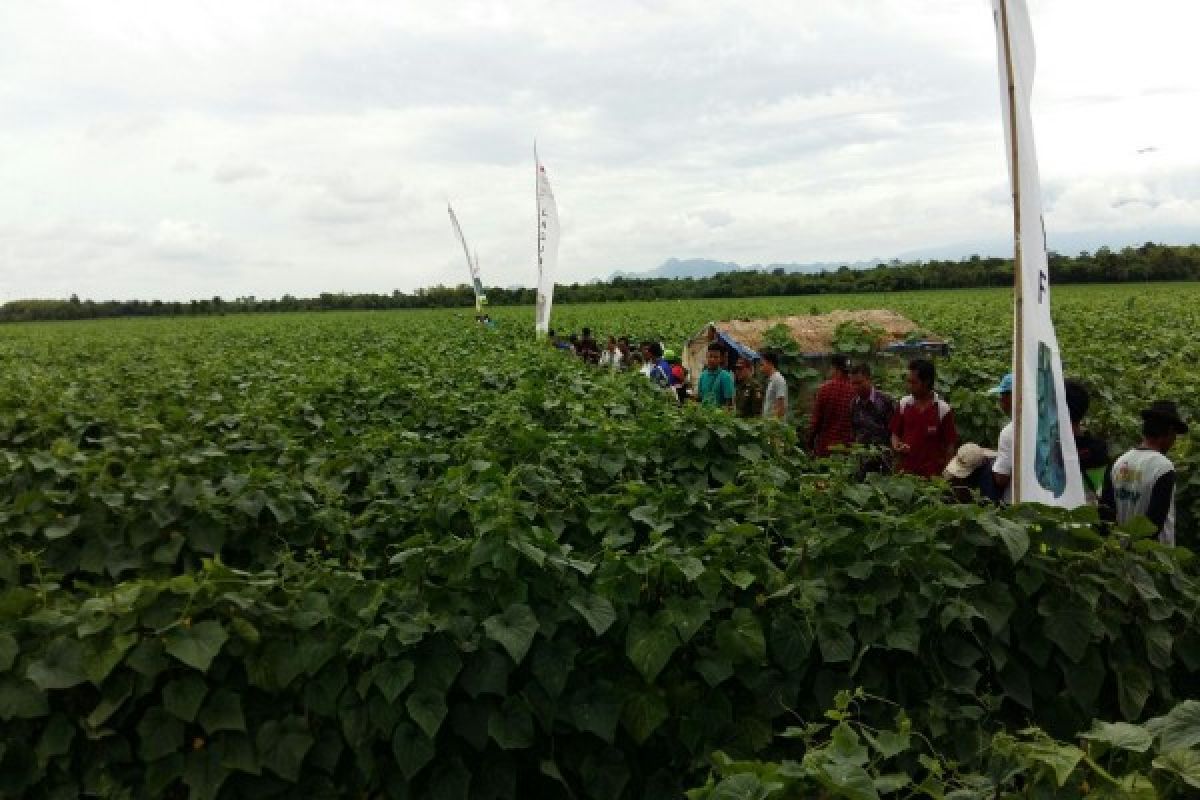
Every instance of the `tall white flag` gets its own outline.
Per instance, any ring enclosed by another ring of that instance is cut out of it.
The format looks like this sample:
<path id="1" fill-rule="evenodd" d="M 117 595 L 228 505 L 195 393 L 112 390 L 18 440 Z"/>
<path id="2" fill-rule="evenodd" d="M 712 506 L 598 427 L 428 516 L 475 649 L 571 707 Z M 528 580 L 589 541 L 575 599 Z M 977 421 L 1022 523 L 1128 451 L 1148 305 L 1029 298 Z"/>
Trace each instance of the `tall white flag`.
<path id="1" fill-rule="evenodd" d="M 548 332 L 554 292 L 554 274 L 557 268 L 559 236 L 559 224 L 557 206 L 544 168 L 537 156 L 535 147 L 536 186 L 538 245 L 538 275 L 535 330 L 538 336 L 544 336 Z"/>
<path id="2" fill-rule="evenodd" d="M 1050 291 L 1040 184 L 1030 107 L 1036 59 L 1030 20 L 1024 0 L 992 0 L 997 42 L 1004 125 L 1014 205 L 1015 280 L 1013 371 L 1014 459 L 1013 502 L 1036 502 L 1064 507 L 1077 507 L 1086 501 L 1065 395 L 1060 353 L 1050 313 Z"/>
<path id="3" fill-rule="evenodd" d="M 486 302 L 486 297 L 484 293 L 479 270 L 478 257 L 477 252 L 473 260 L 463 232 L 452 207 L 448 205 L 448 213 L 456 236 L 464 252 L 472 282 L 476 303 L 476 312 L 481 311 L 482 307 Z"/>

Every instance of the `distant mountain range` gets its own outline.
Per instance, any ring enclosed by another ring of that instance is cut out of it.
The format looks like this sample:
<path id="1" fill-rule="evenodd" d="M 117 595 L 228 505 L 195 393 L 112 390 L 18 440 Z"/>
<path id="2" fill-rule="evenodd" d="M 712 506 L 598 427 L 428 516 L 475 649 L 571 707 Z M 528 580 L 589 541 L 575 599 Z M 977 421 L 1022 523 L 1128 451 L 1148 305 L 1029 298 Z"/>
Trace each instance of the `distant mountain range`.
<path id="1" fill-rule="evenodd" d="M 974 255 L 1012 257 L 1012 240 L 998 240 L 951 244 L 900 253 L 890 259 L 872 259 L 848 262 L 775 263 L 747 265 L 701 258 L 671 258 L 655 268 L 643 271 L 615 271 L 608 278 L 653 279 L 699 279 L 730 271 L 770 271 L 781 268 L 788 272 L 815 273 L 838 270 L 845 265 L 853 269 L 868 268 L 894 260 L 904 263 L 933 260 L 960 260 Z M 1169 226 L 1151 230 L 1049 233 L 1048 242 L 1050 250 L 1066 255 L 1077 255 L 1084 251 L 1092 252 L 1105 246 L 1115 251 L 1128 246 L 1138 246 L 1148 241 L 1164 244 L 1182 245 L 1200 242 L 1200 226 Z"/>
<path id="2" fill-rule="evenodd" d="M 719 273 L 737 271 L 771 271 L 781 268 L 788 272 L 813 273 L 836 270 L 844 266 L 859 268 L 874 266 L 878 261 L 842 262 L 786 263 L 758 264 L 744 266 L 733 262 L 725 262 L 699 258 L 684 259 L 670 258 L 656 268 L 641 272 L 631 272 L 617 271 L 610 276 L 610 280 L 617 278 L 644 279 L 698 279 L 710 277 Z"/>

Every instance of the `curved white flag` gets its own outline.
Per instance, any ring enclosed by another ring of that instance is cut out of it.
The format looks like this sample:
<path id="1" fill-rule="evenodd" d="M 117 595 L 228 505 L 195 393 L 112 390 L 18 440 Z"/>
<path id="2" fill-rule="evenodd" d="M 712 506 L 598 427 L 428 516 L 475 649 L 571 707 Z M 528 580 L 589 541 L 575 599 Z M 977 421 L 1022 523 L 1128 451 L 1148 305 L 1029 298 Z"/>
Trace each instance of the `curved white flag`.
<path id="1" fill-rule="evenodd" d="M 537 219 L 538 233 L 538 275 L 535 330 L 538 336 L 544 336 L 548 332 L 554 292 L 554 275 L 557 265 L 559 237 L 559 224 L 557 206 L 544 167 L 537 158 L 535 149 Z"/>
<path id="2" fill-rule="evenodd" d="M 1060 353 L 1050 313 L 1050 289 L 1039 178 L 1030 108 L 1036 59 L 1029 16 L 1024 0 L 991 0 L 996 29 L 1003 116 L 1012 191 L 1014 199 L 1015 287 L 1013 368 L 1014 379 L 1014 453 L 1013 502 L 1035 502 L 1071 508 L 1084 504 L 1085 498 L 1077 452 L 1066 402 Z"/>
<path id="3" fill-rule="evenodd" d="M 480 276 L 477 253 L 473 260 L 463 232 L 452 207 L 448 205 L 448 213 L 456 236 L 464 252 L 471 277 L 475 298 L 477 312 L 481 310 L 482 306 L 486 301 Z"/>

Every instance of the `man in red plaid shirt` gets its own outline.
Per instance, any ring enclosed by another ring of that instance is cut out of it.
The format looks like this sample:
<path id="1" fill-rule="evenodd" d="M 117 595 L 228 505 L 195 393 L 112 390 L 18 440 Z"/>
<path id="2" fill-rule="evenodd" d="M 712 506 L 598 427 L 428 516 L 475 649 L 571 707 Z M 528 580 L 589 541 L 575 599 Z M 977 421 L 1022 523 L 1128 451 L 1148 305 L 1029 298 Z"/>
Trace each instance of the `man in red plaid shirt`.
<path id="1" fill-rule="evenodd" d="M 836 353 L 831 359 L 832 372 L 830 379 L 821 385 L 817 391 L 812 413 L 812 423 L 808 444 L 816 456 L 826 456 L 834 446 L 848 446 L 854 443 L 854 434 L 852 422 L 852 408 L 856 390 L 848 375 L 849 365 L 847 357 Z"/>

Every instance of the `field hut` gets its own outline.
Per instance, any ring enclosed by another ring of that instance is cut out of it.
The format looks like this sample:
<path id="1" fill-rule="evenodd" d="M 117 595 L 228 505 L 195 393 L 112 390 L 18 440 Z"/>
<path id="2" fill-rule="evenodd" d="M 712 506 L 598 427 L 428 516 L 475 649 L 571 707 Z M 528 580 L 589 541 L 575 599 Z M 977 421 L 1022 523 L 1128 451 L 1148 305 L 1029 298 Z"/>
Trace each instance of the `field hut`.
<path id="1" fill-rule="evenodd" d="M 757 359 L 764 348 L 764 340 L 768 331 L 780 325 L 785 326 L 800 352 L 799 358 L 821 378 L 829 372 L 829 359 L 835 352 L 835 339 L 840 326 L 848 322 L 877 333 L 878 338 L 870 352 L 850 357 L 885 363 L 923 356 L 947 355 L 950 346 L 943 340 L 923 332 L 916 323 L 893 311 L 877 310 L 841 310 L 824 314 L 733 320 L 709 323 L 685 344 L 682 360 L 694 385 L 704 367 L 707 348 L 712 341 L 721 344 L 725 352 L 725 364 L 730 368 L 739 356 Z M 804 396 L 799 405 L 806 405 Z"/>

